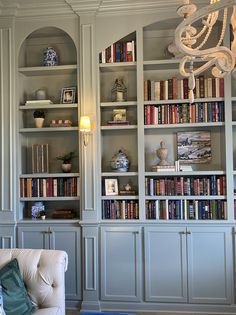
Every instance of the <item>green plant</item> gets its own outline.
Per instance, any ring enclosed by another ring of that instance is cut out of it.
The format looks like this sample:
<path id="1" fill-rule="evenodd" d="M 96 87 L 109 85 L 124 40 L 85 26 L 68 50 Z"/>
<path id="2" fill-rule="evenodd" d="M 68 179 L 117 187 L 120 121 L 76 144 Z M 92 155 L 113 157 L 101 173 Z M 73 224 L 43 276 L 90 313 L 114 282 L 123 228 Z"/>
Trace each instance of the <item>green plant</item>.
<path id="1" fill-rule="evenodd" d="M 33 114 L 33 117 L 36 118 L 45 118 L 45 114 L 44 111 L 40 110 L 35 110 Z"/>
<path id="2" fill-rule="evenodd" d="M 57 160 L 62 160 L 63 162 L 63 164 L 70 164 L 73 158 L 76 157 L 75 152 L 76 151 L 72 151 L 68 153 L 63 155 L 59 156 L 56 157 Z"/>

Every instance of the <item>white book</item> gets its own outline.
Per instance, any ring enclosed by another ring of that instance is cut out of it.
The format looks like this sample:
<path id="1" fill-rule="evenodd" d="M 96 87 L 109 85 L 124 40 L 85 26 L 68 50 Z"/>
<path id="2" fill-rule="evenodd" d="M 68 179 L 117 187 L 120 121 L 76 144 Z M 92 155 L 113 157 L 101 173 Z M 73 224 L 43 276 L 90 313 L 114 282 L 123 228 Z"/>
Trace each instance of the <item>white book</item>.
<path id="1" fill-rule="evenodd" d="M 207 88 L 208 93 L 207 97 L 211 98 L 212 96 L 212 78 L 209 78 L 207 79 L 208 83 L 208 90 Z"/>
<path id="2" fill-rule="evenodd" d="M 198 200 L 196 200 L 194 201 L 195 215 L 195 219 L 198 220 L 199 219 L 198 214 Z"/>
<path id="3" fill-rule="evenodd" d="M 58 181 L 57 178 L 53 178 L 53 196 L 56 197 L 57 197 L 57 185 Z"/>
<path id="4" fill-rule="evenodd" d="M 159 199 L 155 200 L 155 206 L 156 218 L 158 221 L 160 217 L 159 214 L 159 200 L 157 200 Z"/>
<path id="5" fill-rule="evenodd" d="M 164 80 L 164 95 L 163 99 L 166 100 L 168 100 L 168 80 Z"/>
<path id="6" fill-rule="evenodd" d="M 152 196 L 154 195 L 154 179 L 152 178 L 150 178 L 149 187 L 149 195 Z"/>
<path id="7" fill-rule="evenodd" d="M 177 81 L 178 89 L 178 99 L 184 99 L 183 88 L 183 79 L 181 79 Z"/>
<path id="8" fill-rule="evenodd" d="M 102 53 L 102 63 L 106 63 L 106 57 L 105 50 L 103 50 Z"/>
<path id="9" fill-rule="evenodd" d="M 135 62 L 135 57 L 136 59 L 135 54 L 135 42 L 136 41 L 132 40 L 132 61 Z"/>
<path id="10" fill-rule="evenodd" d="M 196 90 L 195 94 L 196 92 L 195 98 L 200 98 L 200 86 L 199 79 L 197 76 L 196 81 L 196 87 L 195 92 Z"/>

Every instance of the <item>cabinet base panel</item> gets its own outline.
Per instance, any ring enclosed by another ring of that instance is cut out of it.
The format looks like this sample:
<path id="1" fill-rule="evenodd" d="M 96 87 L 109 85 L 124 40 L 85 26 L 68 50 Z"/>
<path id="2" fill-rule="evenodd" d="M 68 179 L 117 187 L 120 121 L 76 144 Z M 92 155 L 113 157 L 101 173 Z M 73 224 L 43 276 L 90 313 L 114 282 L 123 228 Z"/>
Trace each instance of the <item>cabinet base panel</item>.
<path id="1" fill-rule="evenodd" d="M 164 303 L 138 303 L 116 302 L 108 302 L 100 301 L 101 311 L 105 311 L 112 312 L 110 311 L 129 312 L 133 312 L 138 313 L 142 315 L 147 315 L 151 313 L 161 315 L 163 311 L 165 315 L 171 315 L 183 313 L 185 315 L 189 314 L 193 315 L 197 315 L 197 313 L 206 314 L 216 315 L 225 314 L 223 315 L 230 314 L 234 314 L 236 311 L 236 305 L 214 305 L 192 304 L 186 304 Z"/>

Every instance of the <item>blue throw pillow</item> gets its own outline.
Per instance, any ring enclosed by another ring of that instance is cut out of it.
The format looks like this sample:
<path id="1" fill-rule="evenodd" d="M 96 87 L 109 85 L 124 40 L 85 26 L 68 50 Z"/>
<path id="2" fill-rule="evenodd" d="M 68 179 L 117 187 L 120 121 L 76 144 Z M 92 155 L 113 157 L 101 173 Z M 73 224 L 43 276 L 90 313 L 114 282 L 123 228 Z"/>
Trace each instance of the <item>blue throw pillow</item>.
<path id="1" fill-rule="evenodd" d="M 0 271 L 0 282 L 2 286 L 3 294 L 3 301 L 4 309 L 7 315 L 30 315 L 34 312 L 35 308 L 32 303 L 27 293 L 21 274 L 19 268 L 17 259 L 13 259 L 13 260 L 6 264 Z"/>

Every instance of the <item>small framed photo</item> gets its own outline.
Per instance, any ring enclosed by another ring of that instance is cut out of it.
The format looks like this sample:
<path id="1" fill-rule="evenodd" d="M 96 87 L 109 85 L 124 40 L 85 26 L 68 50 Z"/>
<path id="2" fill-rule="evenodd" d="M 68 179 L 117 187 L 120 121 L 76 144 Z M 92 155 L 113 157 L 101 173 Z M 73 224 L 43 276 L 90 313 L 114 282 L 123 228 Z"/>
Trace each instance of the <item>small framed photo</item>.
<path id="1" fill-rule="evenodd" d="M 61 93 L 61 103 L 64 104 L 70 104 L 75 103 L 76 95 L 76 87 L 68 87 L 66 88 L 62 88 Z"/>
<path id="2" fill-rule="evenodd" d="M 118 181 L 117 179 L 113 179 L 109 178 L 110 179 L 105 179 L 105 195 L 108 196 L 113 196 L 118 195 Z"/>

